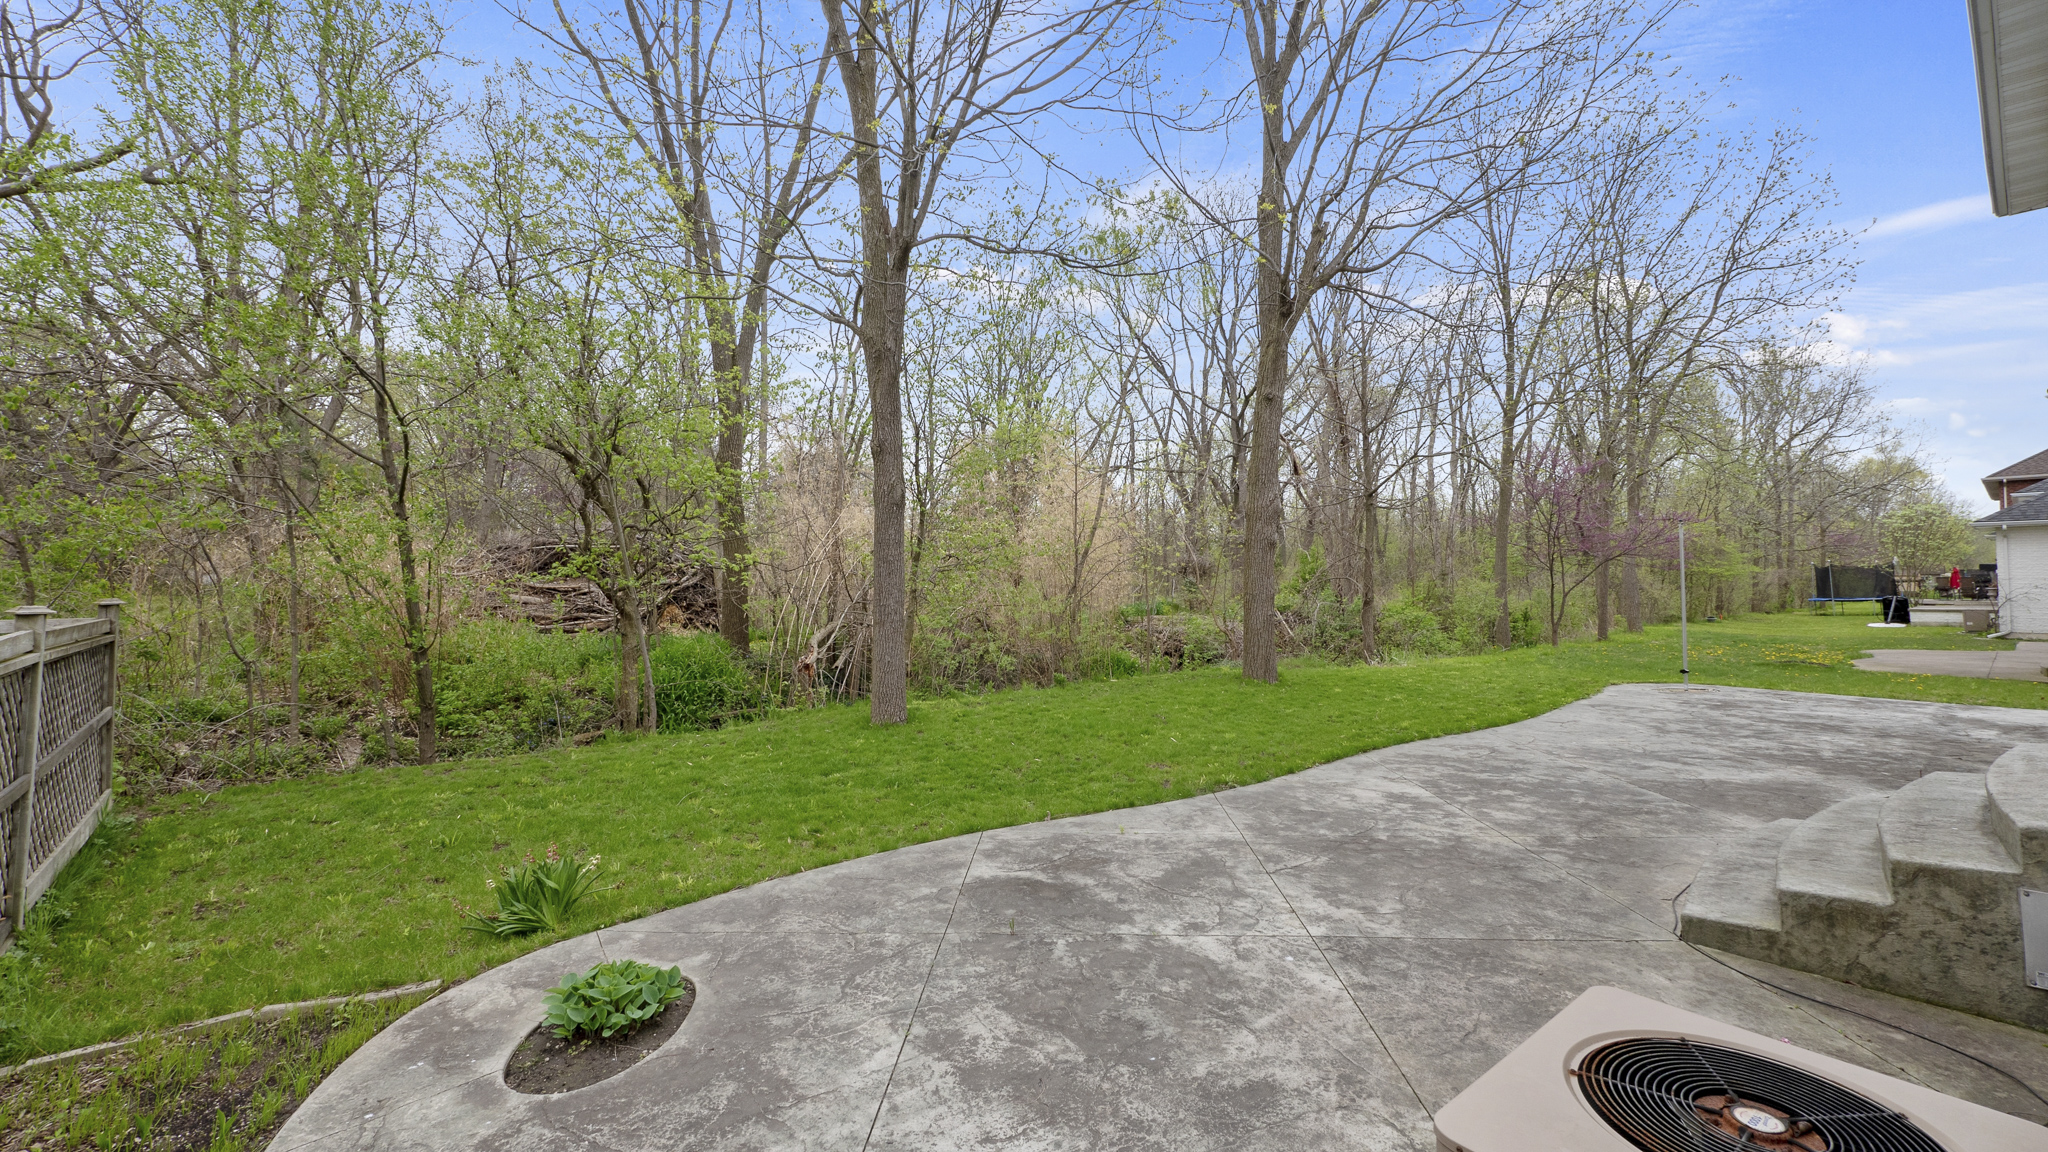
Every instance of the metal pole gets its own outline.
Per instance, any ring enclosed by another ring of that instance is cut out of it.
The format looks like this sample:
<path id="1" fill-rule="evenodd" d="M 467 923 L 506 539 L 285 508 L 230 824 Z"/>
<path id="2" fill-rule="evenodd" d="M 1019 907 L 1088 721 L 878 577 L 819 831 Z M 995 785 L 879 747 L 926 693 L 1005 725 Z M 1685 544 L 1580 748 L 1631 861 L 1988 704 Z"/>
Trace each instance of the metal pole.
<path id="1" fill-rule="evenodd" d="M 1689 646 L 1685 547 L 1683 525 L 1678 527 L 1679 574 L 1681 609 L 1681 664 L 1682 684 L 1689 687 Z"/>

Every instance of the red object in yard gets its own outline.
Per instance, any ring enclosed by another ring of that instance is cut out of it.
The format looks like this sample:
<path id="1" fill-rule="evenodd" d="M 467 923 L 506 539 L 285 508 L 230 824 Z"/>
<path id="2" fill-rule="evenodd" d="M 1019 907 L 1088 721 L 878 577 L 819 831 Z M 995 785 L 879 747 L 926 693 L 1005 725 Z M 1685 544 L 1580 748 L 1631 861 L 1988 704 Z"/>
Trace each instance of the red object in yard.
<path id="1" fill-rule="evenodd" d="M 1952 592 L 1960 590 L 1962 579 L 1962 573 L 1960 567 L 1954 567 L 1950 575 L 1949 586 Z"/>

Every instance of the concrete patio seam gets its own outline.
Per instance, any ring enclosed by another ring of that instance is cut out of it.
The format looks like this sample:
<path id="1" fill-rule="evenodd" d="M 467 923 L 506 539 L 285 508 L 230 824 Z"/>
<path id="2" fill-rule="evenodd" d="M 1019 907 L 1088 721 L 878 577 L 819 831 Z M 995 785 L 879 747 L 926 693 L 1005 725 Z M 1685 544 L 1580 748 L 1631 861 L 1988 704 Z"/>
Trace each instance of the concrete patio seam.
<path id="1" fill-rule="evenodd" d="M 1428 1116 L 1433 1114 L 1400 1061 L 1390 1048 L 1352 989 L 1329 956 L 1322 942 L 1300 914 L 1293 902 L 1251 842 L 1225 803 L 1223 792 L 1213 792 L 1217 806 L 1236 832 L 1249 854 L 1302 929 L 1304 935 L 1317 950 L 1318 957 L 1336 981 L 1382 1052 L 1397 1073 L 1419 1108 Z"/>
<path id="2" fill-rule="evenodd" d="M 888 1076 L 884 1081 L 870 1125 L 862 1143 L 863 1152 L 869 1147 L 888 1099 L 890 1089 L 911 1035 L 915 1027 L 918 1012 L 921 1008 L 958 910 L 960 900 L 973 870 L 985 832 L 974 833 L 974 841 L 954 892 L 946 923 L 940 933 L 907 1020 Z"/>

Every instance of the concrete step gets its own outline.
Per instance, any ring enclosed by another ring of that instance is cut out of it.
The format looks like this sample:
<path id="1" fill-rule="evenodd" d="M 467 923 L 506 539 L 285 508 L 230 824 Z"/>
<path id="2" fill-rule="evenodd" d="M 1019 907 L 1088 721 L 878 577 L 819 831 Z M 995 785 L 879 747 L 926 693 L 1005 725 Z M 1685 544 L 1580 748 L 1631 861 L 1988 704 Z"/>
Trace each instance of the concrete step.
<path id="1" fill-rule="evenodd" d="M 2018 877 L 2019 865 L 1994 830 L 1992 801 L 1987 788 L 1987 774 L 1935 771 L 1915 780 L 1888 797 L 1883 804 L 1880 828 L 1892 889 L 1897 899 L 1902 889 L 1928 878 L 1959 883 L 1994 883 L 2004 887 Z"/>
<path id="2" fill-rule="evenodd" d="M 2027 987 L 2020 945 L 2019 887 L 2037 875 L 2048 891 L 2048 744 L 2022 746 L 2000 758 L 1989 773 L 1930 773 L 1893 793 L 1851 796 L 1801 821 L 1783 820 L 1728 838 L 1698 872 L 1680 910 L 1680 937 L 1691 942 L 2035 1028 L 2048 1028 L 2048 992 Z"/>
<path id="3" fill-rule="evenodd" d="M 1680 938 L 1700 945 L 1775 962 L 1781 923 L 1777 886 L 1778 856 L 1784 842 L 1802 822 L 1783 818 L 1724 839 L 1696 875 L 1680 904 Z"/>
<path id="4" fill-rule="evenodd" d="M 2010 857 L 2021 865 L 2023 884 L 2038 889 L 2048 889 L 2048 744 L 2018 744 L 1995 761 L 1987 774 L 1987 790 L 1992 803 L 1991 828 Z"/>
<path id="5" fill-rule="evenodd" d="M 1781 895 L 1794 895 L 1887 907 L 1893 904 L 1879 824 L 1887 794 L 1871 793 L 1841 801 L 1800 822 L 1781 847 L 1778 860 L 1778 888 Z"/>
<path id="6" fill-rule="evenodd" d="M 1802 821 L 1783 842 L 1778 855 L 1777 886 L 1781 924 L 1780 963 L 1810 971 L 1835 971 L 1855 960 L 1888 929 L 1893 903 L 1879 825 L 1887 795 L 1872 793 L 1841 801 Z"/>
<path id="7" fill-rule="evenodd" d="M 1880 826 L 1894 905 L 1885 933 L 1853 961 L 1830 975 L 1876 988 L 2038 1028 L 2048 1027 L 2048 994 L 2027 987 L 2020 945 L 2019 895 L 2021 868 L 1997 833 L 1997 814 L 1984 773 L 1930 773 L 1893 793 L 1883 804 Z"/>

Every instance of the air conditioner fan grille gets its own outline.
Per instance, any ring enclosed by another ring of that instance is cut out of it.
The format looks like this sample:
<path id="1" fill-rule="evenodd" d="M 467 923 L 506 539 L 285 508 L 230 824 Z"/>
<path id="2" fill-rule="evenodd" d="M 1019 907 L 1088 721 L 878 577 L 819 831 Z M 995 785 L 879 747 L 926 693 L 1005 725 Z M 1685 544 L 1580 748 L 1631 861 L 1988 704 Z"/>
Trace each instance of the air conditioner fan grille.
<path id="1" fill-rule="evenodd" d="M 1575 1073 L 1585 1099 L 1600 1117 L 1643 1152 L 1712 1152 L 1717 1149 L 1770 1150 L 1774 1152 L 1944 1152 L 1940 1145 L 1904 1116 L 1839 1085 L 1784 1063 L 1738 1050 L 1680 1039 L 1647 1037 L 1616 1041 L 1584 1056 Z"/>

